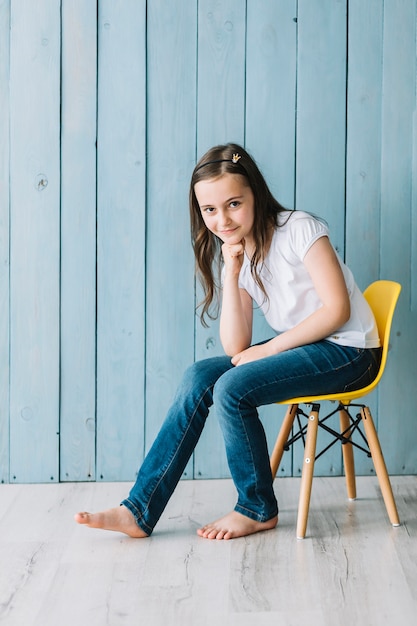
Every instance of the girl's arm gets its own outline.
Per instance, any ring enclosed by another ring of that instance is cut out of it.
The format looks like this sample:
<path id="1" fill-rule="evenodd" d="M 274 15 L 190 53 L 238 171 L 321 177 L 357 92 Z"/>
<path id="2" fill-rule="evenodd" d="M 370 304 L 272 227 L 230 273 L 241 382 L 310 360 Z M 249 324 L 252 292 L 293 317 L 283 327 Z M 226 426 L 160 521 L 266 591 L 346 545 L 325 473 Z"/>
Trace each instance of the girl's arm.
<path id="1" fill-rule="evenodd" d="M 322 304 L 320 308 L 293 328 L 284 332 L 263 345 L 250 348 L 235 355 L 232 361 L 235 365 L 239 365 L 303 345 L 316 342 L 328 337 L 347 322 L 350 316 L 350 302 L 342 270 L 335 253 L 327 237 L 321 237 L 311 246 L 304 259 L 304 263 L 313 283 Z"/>
<path id="2" fill-rule="evenodd" d="M 225 266 L 225 270 L 222 295 L 222 304 L 220 318 L 220 337 L 223 348 L 227 355 L 233 356 L 249 347 L 250 346 L 252 335 L 252 326 L 253 308 L 252 299 L 246 291 L 240 288 L 238 283 L 240 270 L 243 262 L 244 246 L 244 241 L 239 244 L 229 245 L 223 243 L 222 250 Z"/>

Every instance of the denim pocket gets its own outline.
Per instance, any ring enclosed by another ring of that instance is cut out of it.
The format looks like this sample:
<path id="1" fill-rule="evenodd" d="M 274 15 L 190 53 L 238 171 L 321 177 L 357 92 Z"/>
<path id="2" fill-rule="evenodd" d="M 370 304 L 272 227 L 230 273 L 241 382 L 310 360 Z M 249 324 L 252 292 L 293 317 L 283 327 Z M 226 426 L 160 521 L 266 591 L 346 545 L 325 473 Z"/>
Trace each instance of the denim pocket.
<path id="1" fill-rule="evenodd" d="M 382 351 L 381 348 L 363 349 L 357 348 L 358 358 L 365 357 L 367 361 L 366 369 L 352 380 L 344 387 L 344 391 L 355 391 L 363 388 L 372 383 L 378 373 L 380 365 Z"/>
<path id="2" fill-rule="evenodd" d="M 345 386 L 344 390 L 345 392 L 354 391 L 364 388 L 368 385 L 374 380 L 375 376 L 373 372 L 373 368 L 369 365 L 368 369 L 357 378 Z"/>

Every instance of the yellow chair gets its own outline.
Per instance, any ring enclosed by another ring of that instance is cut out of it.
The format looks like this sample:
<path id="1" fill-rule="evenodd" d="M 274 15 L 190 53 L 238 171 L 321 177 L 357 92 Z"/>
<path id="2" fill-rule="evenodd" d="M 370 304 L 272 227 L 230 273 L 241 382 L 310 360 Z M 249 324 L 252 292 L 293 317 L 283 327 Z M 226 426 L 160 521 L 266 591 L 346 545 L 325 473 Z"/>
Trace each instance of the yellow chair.
<path id="1" fill-rule="evenodd" d="M 293 398 L 277 404 L 289 405 L 270 459 L 272 474 L 275 478 L 283 453 L 297 440 L 302 439 L 304 443 L 304 458 L 301 481 L 297 525 L 297 538 L 305 538 L 316 454 L 316 446 L 318 427 L 323 428 L 335 438 L 318 456 L 339 440 L 342 444 L 343 458 L 349 499 L 356 499 L 356 488 L 353 447 L 359 448 L 372 458 L 389 518 L 392 526 L 398 526 L 400 522 L 388 474 L 378 438 L 369 407 L 363 404 L 350 404 L 354 401 L 365 396 L 375 389 L 381 379 L 386 365 L 392 319 L 402 285 L 391 281 L 381 280 L 373 283 L 364 291 L 364 295 L 374 313 L 382 346 L 382 358 L 378 375 L 371 384 L 359 390 L 337 394 Z M 325 400 L 338 401 L 337 409 L 321 419 L 319 418 L 320 402 Z M 341 433 L 327 426 L 326 420 L 339 411 Z M 349 406 L 360 408 L 359 412 L 355 419 L 349 414 Z M 289 439 L 296 417 L 300 430 Z M 300 404 L 312 405 L 308 415 L 299 408 Z M 360 445 L 352 439 L 353 433 L 358 433 L 362 444 Z M 307 418 L 307 424 L 302 426 L 300 416 Z M 360 429 L 362 422 L 365 434 Z"/>

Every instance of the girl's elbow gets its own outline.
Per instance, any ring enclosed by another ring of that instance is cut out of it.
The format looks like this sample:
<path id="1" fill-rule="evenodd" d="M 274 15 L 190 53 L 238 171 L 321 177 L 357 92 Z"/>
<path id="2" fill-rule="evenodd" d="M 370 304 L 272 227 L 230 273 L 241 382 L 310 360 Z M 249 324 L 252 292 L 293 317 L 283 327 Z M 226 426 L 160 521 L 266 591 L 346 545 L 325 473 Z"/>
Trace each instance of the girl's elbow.
<path id="1" fill-rule="evenodd" d="M 340 309 L 339 316 L 339 322 L 338 327 L 342 326 L 348 322 L 350 318 L 351 314 L 350 300 L 346 301 L 348 302 L 344 302 Z"/>
<path id="2" fill-rule="evenodd" d="M 232 348 L 232 347 L 228 342 L 222 341 L 221 340 L 222 347 L 224 352 L 226 356 L 233 357 L 234 355 Z"/>
<path id="3" fill-rule="evenodd" d="M 328 321 L 335 331 L 343 326 L 349 321 L 351 312 L 350 306 L 350 302 L 346 302 L 342 301 L 337 306 L 333 306 L 328 312 Z"/>
<path id="4" fill-rule="evenodd" d="M 245 342 L 231 342 L 224 341 L 222 344 L 223 349 L 226 355 L 227 356 L 232 357 L 250 347 L 250 341 L 249 343 Z"/>

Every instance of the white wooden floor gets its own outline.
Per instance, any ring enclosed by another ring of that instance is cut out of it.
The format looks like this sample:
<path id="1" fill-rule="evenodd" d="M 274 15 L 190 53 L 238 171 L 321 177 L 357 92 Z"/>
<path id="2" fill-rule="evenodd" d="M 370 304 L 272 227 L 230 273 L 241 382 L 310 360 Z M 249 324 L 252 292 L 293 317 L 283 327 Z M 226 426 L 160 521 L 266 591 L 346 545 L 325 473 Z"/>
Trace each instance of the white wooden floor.
<path id="1" fill-rule="evenodd" d="M 133 540 L 120 534 L 89 529 L 75 524 L 72 517 L 77 510 L 96 510 L 115 505 L 126 495 L 128 484 L 102 484 L 0 485 L 0 623 L 10 626 L 116 626 L 121 625 L 172 626 L 306 626 L 372 626 L 417 624 L 417 476 L 391 478 L 403 526 L 394 529 L 389 524 L 375 478 L 358 477 L 358 501 L 347 502 L 343 478 L 315 478 L 306 540 L 296 540 L 295 531 L 299 478 L 282 478 L 275 481 L 280 503 L 280 521 L 277 529 L 249 537 L 225 542 L 203 540 L 195 534 L 196 527 L 228 511 L 234 503 L 234 489 L 231 481 L 182 481 L 151 539 Z"/>

